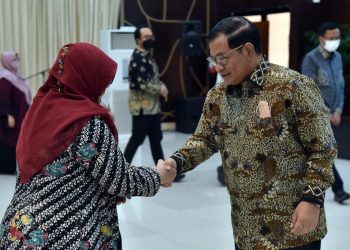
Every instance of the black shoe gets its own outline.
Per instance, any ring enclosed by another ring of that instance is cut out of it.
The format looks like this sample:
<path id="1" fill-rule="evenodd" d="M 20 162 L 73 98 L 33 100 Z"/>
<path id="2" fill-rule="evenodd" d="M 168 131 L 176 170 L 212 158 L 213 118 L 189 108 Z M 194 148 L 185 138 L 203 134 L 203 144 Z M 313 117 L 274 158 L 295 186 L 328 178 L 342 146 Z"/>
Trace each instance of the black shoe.
<path id="1" fill-rule="evenodd" d="M 226 182 L 224 174 L 223 166 L 219 166 L 218 168 L 217 166 L 217 171 L 218 177 L 217 177 L 219 182 L 224 186 L 226 185 Z"/>
<path id="2" fill-rule="evenodd" d="M 185 174 L 180 174 L 175 177 L 174 182 L 180 182 L 185 176 Z"/>
<path id="3" fill-rule="evenodd" d="M 339 203 L 342 204 L 343 202 L 344 201 L 348 199 L 350 199 L 350 194 L 346 192 L 343 190 L 341 191 L 339 191 L 335 192 L 334 200 Z"/>

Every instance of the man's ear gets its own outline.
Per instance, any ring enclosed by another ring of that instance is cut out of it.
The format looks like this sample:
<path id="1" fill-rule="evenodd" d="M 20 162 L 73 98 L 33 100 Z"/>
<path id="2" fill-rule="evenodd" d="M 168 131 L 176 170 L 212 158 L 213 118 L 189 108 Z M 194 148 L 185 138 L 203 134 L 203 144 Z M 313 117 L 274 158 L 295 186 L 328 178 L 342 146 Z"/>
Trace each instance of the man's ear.
<path id="1" fill-rule="evenodd" d="M 319 36 L 319 43 L 322 45 L 326 44 L 325 43 L 325 38 L 321 36 Z"/>
<path id="2" fill-rule="evenodd" d="M 136 41 L 136 43 L 139 47 L 141 44 L 141 38 L 137 38 Z"/>
<path id="3" fill-rule="evenodd" d="M 244 44 L 243 49 L 247 55 L 252 55 L 256 54 L 255 48 L 253 44 L 249 42 L 248 42 Z"/>

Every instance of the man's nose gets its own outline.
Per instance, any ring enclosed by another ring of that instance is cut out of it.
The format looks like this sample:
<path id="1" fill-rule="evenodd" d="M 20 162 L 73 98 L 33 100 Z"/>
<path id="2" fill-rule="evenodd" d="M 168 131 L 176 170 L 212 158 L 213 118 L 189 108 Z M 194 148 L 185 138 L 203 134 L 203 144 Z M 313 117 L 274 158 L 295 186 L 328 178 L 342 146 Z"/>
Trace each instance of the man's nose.
<path id="1" fill-rule="evenodd" d="M 219 72 L 223 70 L 224 68 L 224 66 L 219 63 L 217 63 L 215 67 L 216 71 Z"/>

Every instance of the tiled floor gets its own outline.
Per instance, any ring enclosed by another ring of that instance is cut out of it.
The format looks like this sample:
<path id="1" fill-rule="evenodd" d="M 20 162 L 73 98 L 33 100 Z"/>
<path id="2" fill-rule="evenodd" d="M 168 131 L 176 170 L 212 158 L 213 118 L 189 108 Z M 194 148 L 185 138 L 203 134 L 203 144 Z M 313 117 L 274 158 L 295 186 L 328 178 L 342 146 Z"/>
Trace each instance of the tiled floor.
<path id="1" fill-rule="evenodd" d="M 216 168 L 220 163 L 219 155 L 217 154 L 186 175 L 185 179 L 180 183 L 176 183 L 170 188 L 166 189 L 162 188 L 155 197 L 147 198 L 133 198 L 118 208 L 120 221 L 120 228 L 122 233 L 124 250 L 233 250 L 234 246 L 230 221 L 230 208 L 226 189 L 217 182 Z M 332 192 L 328 191 L 325 204 L 326 208 L 329 232 L 322 242 L 322 250 L 350 250 L 350 201 L 345 205 L 339 205 L 332 200 L 333 196 Z M 15 179 L 14 176 L 0 175 L 0 218 L 12 196 Z M 189 135 L 175 132 L 164 132 L 163 145 L 165 156 L 169 156 L 174 150 L 182 144 Z M 350 192 L 350 161 L 338 159 L 336 163 L 345 183 L 345 188 Z M 142 148 L 142 162 L 146 165 L 153 165 L 147 140 Z"/>

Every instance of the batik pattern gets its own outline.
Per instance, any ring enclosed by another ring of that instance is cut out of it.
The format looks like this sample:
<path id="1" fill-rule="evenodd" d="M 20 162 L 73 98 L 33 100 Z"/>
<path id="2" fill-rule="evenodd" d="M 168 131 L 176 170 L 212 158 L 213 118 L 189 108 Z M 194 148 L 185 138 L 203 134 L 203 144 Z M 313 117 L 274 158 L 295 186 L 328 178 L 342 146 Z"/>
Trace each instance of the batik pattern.
<path id="1" fill-rule="evenodd" d="M 155 61 L 150 52 L 137 47 L 134 51 L 131 57 L 129 65 L 129 79 L 130 83 L 129 88 L 129 109 L 132 115 L 140 115 L 140 111 L 142 110 L 143 114 L 150 115 L 159 114 L 161 111 L 161 105 L 159 97 L 161 85 L 162 83 L 159 78 L 159 70 L 157 65 Z"/>
<path id="2" fill-rule="evenodd" d="M 283 249 L 303 245 L 323 238 L 326 233 L 325 213 L 322 207 L 319 224 L 316 229 L 303 236 L 297 236 L 291 233 L 290 225 L 293 212 L 300 201 L 309 199 L 322 202 L 324 192 L 333 182 L 331 164 L 337 152 L 336 145 L 323 101 L 318 88 L 311 79 L 296 72 L 278 65 L 270 64 L 269 69 L 259 75 L 264 77 L 262 84 L 249 80 L 235 86 L 228 86 L 222 82 L 209 91 L 197 129 L 181 149 L 172 156 L 178 162 L 178 167 L 185 172 L 192 169 L 218 151 L 221 155 L 232 209 L 232 222 L 235 240 L 240 249 Z"/>
<path id="3" fill-rule="evenodd" d="M 99 117 L 95 117 L 88 122 L 74 142 L 55 160 L 36 175 L 27 184 L 21 184 L 18 179 L 14 196 L 0 225 L 0 249 L 60 249 L 64 250 L 73 249 L 121 249 L 121 239 L 118 224 L 118 218 L 116 204 L 118 197 L 142 196 L 154 196 L 159 189 L 160 183 L 159 175 L 155 168 L 137 167 L 130 165 L 126 162 L 113 136 L 105 122 Z"/>

